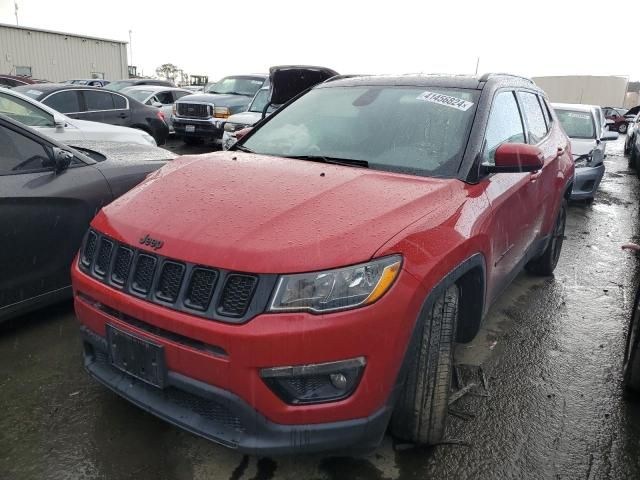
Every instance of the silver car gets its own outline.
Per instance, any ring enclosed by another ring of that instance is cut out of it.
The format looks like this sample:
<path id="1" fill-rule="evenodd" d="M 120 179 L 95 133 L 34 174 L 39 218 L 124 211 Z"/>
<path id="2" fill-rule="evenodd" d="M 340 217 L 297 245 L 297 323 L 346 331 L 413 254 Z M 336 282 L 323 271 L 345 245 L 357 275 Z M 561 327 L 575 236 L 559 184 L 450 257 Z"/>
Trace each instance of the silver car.
<path id="1" fill-rule="evenodd" d="M 122 89 L 121 93 L 127 95 L 144 104 L 156 107 L 162 110 L 166 122 L 169 128 L 169 134 L 175 133 L 173 127 L 171 119 L 174 102 L 182 97 L 195 93 L 186 89 L 152 85 L 142 85 L 140 86 L 133 86 Z"/>

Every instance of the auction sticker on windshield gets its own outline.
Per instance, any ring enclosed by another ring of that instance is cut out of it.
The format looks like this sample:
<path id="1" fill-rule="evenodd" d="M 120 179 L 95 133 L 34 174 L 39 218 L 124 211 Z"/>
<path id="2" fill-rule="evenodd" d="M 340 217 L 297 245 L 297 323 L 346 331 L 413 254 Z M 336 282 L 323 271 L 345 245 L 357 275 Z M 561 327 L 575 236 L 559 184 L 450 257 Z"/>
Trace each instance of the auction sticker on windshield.
<path id="1" fill-rule="evenodd" d="M 462 111 L 466 111 L 473 106 L 473 102 L 471 102 L 455 97 L 447 95 L 426 91 L 417 97 L 417 99 L 422 100 L 428 102 L 455 108 Z"/>
<path id="2" fill-rule="evenodd" d="M 587 120 L 591 117 L 587 114 L 576 113 L 570 112 L 568 115 L 568 117 L 573 118 L 575 118 Z"/>

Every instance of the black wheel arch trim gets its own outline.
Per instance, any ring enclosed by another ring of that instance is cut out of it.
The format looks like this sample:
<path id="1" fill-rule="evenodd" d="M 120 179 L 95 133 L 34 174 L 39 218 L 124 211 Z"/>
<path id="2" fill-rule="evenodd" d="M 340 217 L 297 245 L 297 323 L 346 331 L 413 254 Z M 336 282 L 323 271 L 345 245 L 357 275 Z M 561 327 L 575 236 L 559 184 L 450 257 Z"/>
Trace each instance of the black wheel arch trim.
<path id="1" fill-rule="evenodd" d="M 411 362 L 420 343 L 420 336 L 425 326 L 428 313 L 438 298 L 452 285 L 471 278 L 468 274 L 478 270 L 481 279 L 480 298 L 480 303 L 474 304 L 473 298 L 465 298 L 468 294 L 470 285 L 462 285 L 459 309 L 459 316 L 457 325 L 459 333 L 462 327 L 467 330 L 474 325 L 479 327 L 484 316 L 486 303 L 486 264 L 484 256 L 480 253 L 475 253 L 462 262 L 443 277 L 428 293 L 417 317 L 397 375 L 396 381 L 387 403 L 392 408 L 404 385 Z M 468 337 L 461 338 L 458 332 L 455 341 L 469 341 Z"/>

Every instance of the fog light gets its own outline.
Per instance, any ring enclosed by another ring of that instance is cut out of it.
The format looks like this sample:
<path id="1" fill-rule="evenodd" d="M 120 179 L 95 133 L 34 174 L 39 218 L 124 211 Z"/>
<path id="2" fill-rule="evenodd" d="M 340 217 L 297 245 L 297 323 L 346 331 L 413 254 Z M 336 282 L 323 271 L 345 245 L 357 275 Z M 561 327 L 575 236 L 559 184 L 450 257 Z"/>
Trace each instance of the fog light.
<path id="1" fill-rule="evenodd" d="M 356 358 L 342 361 L 296 366 L 265 368 L 260 371 L 260 375 L 273 392 L 277 394 L 282 400 L 289 404 L 302 404 L 321 403 L 341 400 L 351 395 L 358 385 L 367 362 L 364 357 Z"/>

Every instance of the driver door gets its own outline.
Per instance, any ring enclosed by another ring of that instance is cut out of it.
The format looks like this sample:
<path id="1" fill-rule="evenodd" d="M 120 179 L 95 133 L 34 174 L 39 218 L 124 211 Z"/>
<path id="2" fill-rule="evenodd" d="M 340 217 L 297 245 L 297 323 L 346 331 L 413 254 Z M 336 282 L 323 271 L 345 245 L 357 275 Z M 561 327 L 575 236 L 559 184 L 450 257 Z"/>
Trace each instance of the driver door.
<path id="1" fill-rule="evenodd" d="M 47 140 L 15 124 L 0 119 L 0 224 L 2 228 L 0 239 L 0 313 L 4 308 L 50 293 L 57 293 L 70 286 L 70 266 L 90 221 L 100 208 L 113 199 L 109 185 L 99 170 L 77 158 L 73 160 L 69 168 L 57 174 L 52 167 L 43 167 L 52 157 L 52 146 Z"/>

